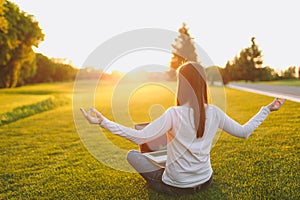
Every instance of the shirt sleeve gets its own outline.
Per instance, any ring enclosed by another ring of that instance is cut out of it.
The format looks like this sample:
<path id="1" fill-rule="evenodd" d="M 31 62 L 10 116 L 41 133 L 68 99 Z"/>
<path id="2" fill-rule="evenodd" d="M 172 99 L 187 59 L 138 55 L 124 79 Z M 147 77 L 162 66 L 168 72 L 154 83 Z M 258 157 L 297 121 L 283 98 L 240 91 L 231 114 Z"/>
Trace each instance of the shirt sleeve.
<path id="1" fill-rule="evenodd" d="M 106 129 L 112 133 L 116 135 L 118 135 L 127 139 L 137 144 L 142 144 L 157 138 L 164 134 L 169 130 L 170 130 L 172 126 L 171 109 L 169 108 L 165 113 L 155 120 L 147 125 L 146 127 L 140 130 L 129 128 L 109 120 L 107 118 L 103 117 L 103 121 L 101 122 L 100 126 Z"/>
<path id="2" fill-rule="evenodd" d="M 243 125 L 240 124 L 231 118 L 222 111 L 223 110 L 217 109 L 217 114 L 219 118 L 219 128 L 220 128 L 226 132 L 234 136 L 242 138 L 248 138 L 255 129 L 266 119 L 270 112 L 270 110 L 266 107 L 262 107 L 259 112 L 255 115 L 247 122 Z"/>

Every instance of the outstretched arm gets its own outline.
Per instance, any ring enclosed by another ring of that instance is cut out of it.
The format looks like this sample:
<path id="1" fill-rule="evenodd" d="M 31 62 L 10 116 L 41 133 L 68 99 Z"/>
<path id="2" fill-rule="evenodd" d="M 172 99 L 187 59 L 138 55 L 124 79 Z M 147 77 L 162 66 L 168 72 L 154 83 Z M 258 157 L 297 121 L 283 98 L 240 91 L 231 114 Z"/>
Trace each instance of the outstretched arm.
<path id="1" fill-rule="evenodd" d="M 266 106 L 262 107 L 258 113 L 251 118 L 248 122 L 243 125 L 240 124 L 231 118 L 219 109 L 218 113 L 219 119 L 220 120 L 219 127 L 220 128 L 226 132 L 234 136 L 244 138 L 248 138 L 251 134 L 267 117 L 271 111 L 278 111 L 281 106 L 284 103 L 285 99 L 279 100 L 277 97 L 273 102 Z"/>
<path id="2" fill-rule="evenodd" d="M 92 108 L 87 112 L 82 108 L 80 109 L 87 120 L 92 124 L 98 124 L 102 127 L 115 134 L 125 138 L 137 144 L 142 144 L 146 142 L 150 141 L 164 134 L 169 130 L 171 129 L 172 120 L 171 119 L 170 113 L 170 109 L 169 109 L 161 116 L 149 124 L 144 128 L 140 130 L 137 130 L 123 126 L 117 123 L 111 121 L 104 117 L 100 112 L 93 108 Z M 92 116 L 93 112 L 95 115 L 95 117 Z"/>

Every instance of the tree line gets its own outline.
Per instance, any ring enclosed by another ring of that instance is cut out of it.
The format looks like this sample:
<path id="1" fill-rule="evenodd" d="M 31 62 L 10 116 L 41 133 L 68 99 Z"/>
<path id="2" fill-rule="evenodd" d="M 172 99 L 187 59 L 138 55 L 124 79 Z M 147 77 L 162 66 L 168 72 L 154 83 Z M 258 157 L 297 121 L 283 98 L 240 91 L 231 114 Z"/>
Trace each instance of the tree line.
<path id="1" fill-rule="evenodd" d="M 6 0 L 0 0 L 0 79 L 0 88 L 9 88 L 19 86 L 30 83 L 36 83 L 54 81 L 65 81 L 74 79 L 77 69 L 73 68 L 72 66 L 60 63 L 56 63 L 44 55 L 35 53 L 32 48 L 37 47 L 44 39 L 44 35 L 33 15 L 30 15 L 20 10 L 18 6 L 11 2 Z"/>
<path id="2" fill-rule="evenodd" d="M 78 72 L 80 72 L 78 78 L 83 79 L 96 78 L 100 73 L 103 79 L 115 79 L 118 74 L 107 74 L 102 71 L 98 71 L 91 68 L 77 69 L 68 64 L 58 63 L 44 55 L 33 52 L 33 47 L 37 47 L 43 41 L 45 36 L 34 17 L 21 10 L 17 5 L 7 0 L 0 0 L 0 88 L 9 88 L 28 84 L 45 82 L 64 81 L 74 80 Z M 225 84 L 231 81 L 243 80 L 250 81 L 262 81 L 284 79 L 291 79 L 296 77 L 297 69 L 294 65 L 290 67 L 279 75 L 275 70 L 270 67 L 263 67 L 263 61 L 261 51 L 255 41 L 254 37 L 251 39 L 252 45 L 244 49 L 232 60 L 227 62 L 225 68 L 217 67 L 221 73 L 222 79 Z M 174 80 L 176 76 L 175 70 L 183 63 L 189 61 L 194 61 L 199 62 L 193 39 L 189 33 L 185 22 L 179 30 L 179 37 L 175 39 L 175 44 L 172 44 L 173 50 L 170 65 L 171 70 L 167 72 L 169 80 Z M 210 79 L 215 76 L 208 67 Z M 298 71 L 300 78 L 300 67 Z"/>
<path id="3" fill-rule="evenodd" d="M 255 81 L 267 81 L 285 79 L 295 79 L 297 71 L 296 70 L 296 66 L 291 66 L 286 70 L 281 72 L 280 74 L 273 69 L 269 66 L 263 67 L 262 51 L 260 50 L 258 46 L 255 42 L 255 37 L 252 37 L 251 40 L 252 43 L 250 47 L 247 47 L 241 50 L 239 54 L 235 56 L 233 60 L 227 62 L 225 68 L 220 70 L 224 81 L 226 83 L 230 81 L 235 81 L 242 80 L 254 82 Z M 300 73 L 300 67 L 297 72 Z"/>
<path id="4" fill-rule="evenodd" d="M 296 66 L 291 66 L 286 70 L 280 72 L 280 74 L 273 69 L 269 66 L 263 67 L 262 52 L 258 46 L 255 42 L 255 37 L 252 37 L 251 40 L 252 45 L 241 50 L 239 54 L 235 56 L 233 60 L 227 62 L 225 68 L 222 68 L 218 66 L 211 66 L 206 68 L 207 73 L 209 81 L 213 82 L 218 80 L 220 73 L 222 80 L 226 85 L 230 81 L 237 81 L 241 80 L 248 81 L 267 81 L 285 79 L 296 79 L 297 72 L 300 79 L 300 67 L 298 67 L 298 72 Z M 171 60 L 170 65 L 171 70 L 168 72 L 170 77 L 174 79 L 176 75 L 174 71 L 182 64 L 185 62 L 190 61 L 200 62 L 198 59 L 196 50 L 193 39 L 189 33 L 187 27 L 185 23 L 183 23 L 183 26 L 178 30 L 179 34 L 175 40 L 175 44 L 172 45 L 173 49 L 172 53 L 173 55 Z M 213 68 L 219 69 L 217 74 Z"/>

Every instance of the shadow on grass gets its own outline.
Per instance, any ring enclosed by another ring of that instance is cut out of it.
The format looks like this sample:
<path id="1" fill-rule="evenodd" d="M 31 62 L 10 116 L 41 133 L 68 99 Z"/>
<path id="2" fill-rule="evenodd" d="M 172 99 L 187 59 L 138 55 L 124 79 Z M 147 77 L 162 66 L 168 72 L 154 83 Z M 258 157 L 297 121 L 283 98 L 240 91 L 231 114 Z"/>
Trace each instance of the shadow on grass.
<path id="1" fill-rule="evenodd" d="M 228 199 L 227 195 L 223 193 L 218 183 L 214 180 L 214 181 L 210 188 L 202 192 L 196 193 L 191 195 L 173 196 L 163 195 L 156 192 L 151 189 L 148 189 L 148 196 L 149 200 L 163 199 L 190 200 L 199 199 L 210 200 L 214 200 L 219 199 L 224 200 Z"/>

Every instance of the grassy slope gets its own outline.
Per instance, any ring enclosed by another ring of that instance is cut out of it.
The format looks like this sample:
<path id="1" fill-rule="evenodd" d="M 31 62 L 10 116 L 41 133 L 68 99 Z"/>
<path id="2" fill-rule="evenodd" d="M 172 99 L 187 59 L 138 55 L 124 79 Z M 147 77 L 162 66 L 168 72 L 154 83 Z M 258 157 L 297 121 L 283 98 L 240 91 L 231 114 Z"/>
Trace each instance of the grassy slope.
<path id="1" fill-rule="evenodd" d="M 13 95 L 9 94 L 1 94 L 1 89 L 0 91 L 1 107 L 0 114 L 10 111 L 14 108 L 21 106 L 28 105 L 44 100 L 50 97 L 49 95 L 29 95 L 17 94 Z"/>
<path id="2" fill-rule="evenodd" d="M 152 199 L 170 199 L 148 190 L 143 179 L 138 174 L 117 171 L 104 165 L 91 156 L 86 150 L 76 132 L 73 120 L 71 104 L 20 120 L 11 124 L 0 127 L 0 181 L 0 199 L 12 198 L 21 199 L 27 198 L 34 199 L 42 197 L 52 199 Z M 299 126 L 300 122 L 299 113 L 299 104 L 291 102 L 286 102 L 283 108 L 279 112 L 271 114 L 262 126 L 258 128 L 248 140 L 244 140 L 232 137 L 225 133 L 222 134 L 218 142 L 212 151 L 211 156 L 214 173 L 214 182 L 213 187 L 204 193 L 193 196 L 184 197 L 181 199 L 197 199 L 201 198 L 208 199 L 300 199 L 299 164 L 300 143 Z M 257 112 L 260 106 L 270 102 L 271 98 L 228 89 L 227 94 L 227 113 L 242 123 L 246 122 L 251 116 Z M 39 91 L 48 87 L 47 91 L 51 91 L 51 85 L 30 87 L 30 91 Z M 70 85 L 63 85 L 59 89 L 55 86 L 56 91 L 69 93 Z M 121 138 L 113 138 L 115 144 L 120 145 L 125 144 Z M 107 102 L 102 109 L 109 109 Z M 135 115 L 139 115 L 138 111 Z"/>
<path id="3" fill-rule="evenodd" d="M 264 81 L 254 82 L 252 83 L 258 84 L 268 84 L 275 85 L 290 86 L 300 86 L 300 79 L 296 79 L 292 80 L 285 80 L 269 81 Z M 243 83 L 246 81 L 236 81 L 239 82 Z M 253 82 L 249 82 L 251 83 Z"/>
<path id="4" fill-rule="evenodd" d="M 62 94 L 70 96 L 70 95 L 72 91 L 73 83 L 71 82 L 68 82 L 64 83 L 57 83 L 47 84 L 31 85 L 10 89 L 0 89 L 0 95 L 1 105 L 0 114 L 10 111 L 12 111 L 14 108 L 39 102 L 46 99 L 50 97 L 54 94 Z"/>
<path id="5" fill-rule="evenodd" d="M 295 79 L 297 80 L 287 80 L 273 81 L 269 81 L 261 82 L 259 83 L 266 84 L 280 85 L 291 86 L 300 86 L 300 80 L 298 79 L 299 80 Z"/>

